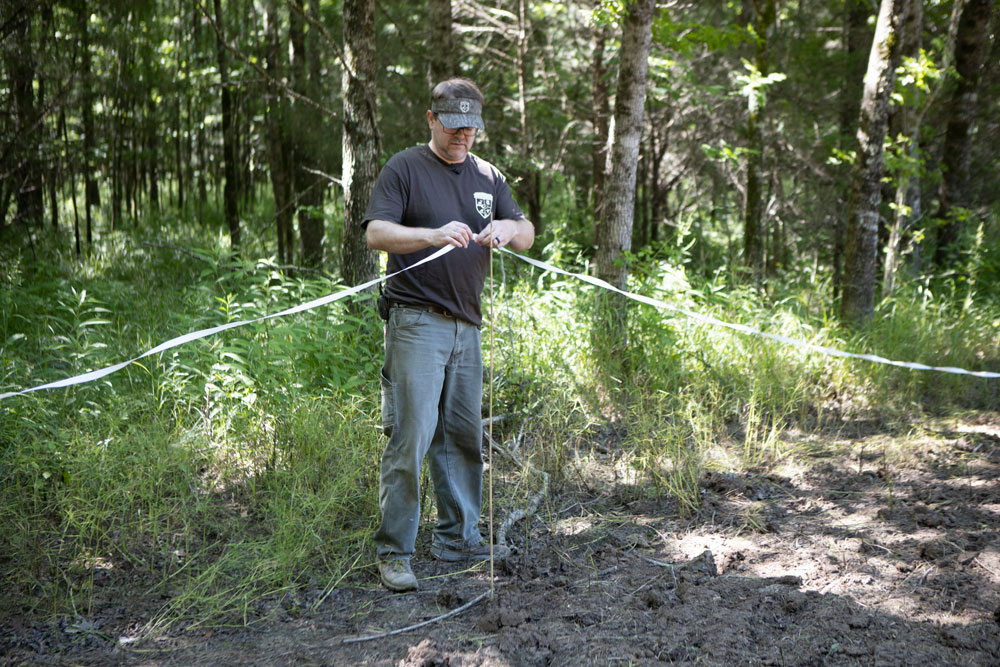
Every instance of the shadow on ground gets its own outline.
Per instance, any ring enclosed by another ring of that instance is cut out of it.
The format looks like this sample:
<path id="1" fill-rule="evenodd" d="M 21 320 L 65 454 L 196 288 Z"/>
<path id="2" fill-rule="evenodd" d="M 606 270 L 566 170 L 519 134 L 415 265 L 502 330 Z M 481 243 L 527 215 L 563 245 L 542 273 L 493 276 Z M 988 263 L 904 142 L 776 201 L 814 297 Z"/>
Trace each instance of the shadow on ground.
<path id="1" fill-rule="evenodd" d="M 305 590 L 264 602 L 249 627 L 192 631 L 183 628 L 133 644 L 119 641 L 125 628 L 107 616 L 27 627 L 11 620 L 0 626 L 0 657 L 9 664 L 238 665 L 620 665 L 998 665 L 1000 661 L 1000 460 L 992 433 L 1000 431 L 999 420 L 979 439 L 957 432 L 933 432 L 923 454 L 907 461 L 876 454 L 866 437 L 823 445 L 798 468 L 751 475 L 708 473 L 701 482 L 702 508 L 700 515 L 682 521 L 672 503 L 640 480 L 623 494 L 620 484 L 563 485 L 545 509 L 511 532 L 515 554 L 496 570 L 496 595 L 464 612 L 413 632 L 347 645 L 344 639 L 377 634 L 434 618 L 489 591 L 489 573 L 483 564 L 467 572 L 429 560 L 426 542 L 420 544 L 415 569 L 422 582 L 417 593 L 392 595 L 377 586 L 373 567 L 325 597 L 322 590 Z"/>

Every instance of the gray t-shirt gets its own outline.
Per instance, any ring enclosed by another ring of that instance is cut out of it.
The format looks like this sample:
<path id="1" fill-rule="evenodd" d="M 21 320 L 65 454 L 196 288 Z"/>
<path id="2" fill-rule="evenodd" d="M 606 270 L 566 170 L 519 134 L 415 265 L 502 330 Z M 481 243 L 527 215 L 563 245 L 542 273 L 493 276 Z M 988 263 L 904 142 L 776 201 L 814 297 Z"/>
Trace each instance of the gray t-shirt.
<path id="1" fill-rule="evenodd" d="M 520 220 L 525 216 L 515 202 L 504 177 L 493 165 L 470 153 L 462 164 L 450 164 L 437 157 L 427 145 L 419 145 L 397 153 L 386 164 L 381 171 L 362 222 L 363 227 L 373 219 L 390 221 L 411 227 L 438 228 L 454 220 L 464 222 L 477 234 L 495 218 Z M 489 250 L 473 242 L 466 248 L 456 248 L 442 257 L 391 279 L 387 284 L 386 295 L 394 301 L 418 305 L 436 305 L 477 326 L 482 322 L 480 300 L 490 256 Z M 389 253 L 387 272 L 393 273 L 416 263 L 438 249 L 431 247 L 412 253 L 400 255 Z"/>

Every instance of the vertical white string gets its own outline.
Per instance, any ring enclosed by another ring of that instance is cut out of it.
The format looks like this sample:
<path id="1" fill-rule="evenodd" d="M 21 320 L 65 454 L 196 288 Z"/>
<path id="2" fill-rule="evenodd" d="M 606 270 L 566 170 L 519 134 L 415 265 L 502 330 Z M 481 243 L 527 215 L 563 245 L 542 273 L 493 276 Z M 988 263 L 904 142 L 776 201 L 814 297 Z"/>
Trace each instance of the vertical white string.
<path id="1" fill-rule="evenodd" d="M 494 375 L 494 355 L 495 351 L 494 340 L 494 296 L 493 273 L 493 242 L 490 242 L 490 281 L 489 304 L 490 338 L 489 373 L 489 407 L 488 416 L 489 420 L 488 441 L 488 513 L 489 517 L 488 522 L 490 553 L 490 596 L 493 597 L 495 586 L 494 554 L 493 505 L 493 459 L 492 455 L 493 439 L 493 397 Z"/>

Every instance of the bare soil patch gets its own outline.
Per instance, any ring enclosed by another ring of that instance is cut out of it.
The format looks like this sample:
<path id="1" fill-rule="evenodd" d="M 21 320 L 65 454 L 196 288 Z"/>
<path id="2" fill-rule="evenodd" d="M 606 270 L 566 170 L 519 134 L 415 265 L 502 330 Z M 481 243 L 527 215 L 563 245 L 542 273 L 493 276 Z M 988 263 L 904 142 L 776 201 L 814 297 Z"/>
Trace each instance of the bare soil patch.
<path id="1" fill-rule="evenodd" d="M 433 618 L 477 597 L 491 586 L 486 565 L 467 571 L 431 560 L 423 542 L 414 565 L 422 587 L 413 594 L 391 594 L 379 587 L 372 567 L 323 598 L 322 590 L 304 590 L 262 603 L 249 627 L 191 630 L 179 625 L 158 636 L 130 644 L 128 639 L 162 601 L 108 599 L 87 618 L 34 623 L 12 618 L 0 623 L 0 659 L 6 664 L 72 665 L 401 665 L 406 667 L 477 665 L 1000 665 L 1000 416 L 991 414 L 916 427 L 908 434 L 881 431 L 877 425 L 827 435 L 787 436 L 792 463 L 745 476 L 711 471 L 701 480 L 702 509 L 696 517 L 679 518 L 677 507 L 641 479 L 626 481 L 612 473 L 616 464 L 614 453 L 582 455 L 536 515 L 512 529 L 513 556 L 496 570 L 495 595 L 459 615 L 412 632 L 363 643 L 345 644 L 342 640 L 392 630 Z"/>

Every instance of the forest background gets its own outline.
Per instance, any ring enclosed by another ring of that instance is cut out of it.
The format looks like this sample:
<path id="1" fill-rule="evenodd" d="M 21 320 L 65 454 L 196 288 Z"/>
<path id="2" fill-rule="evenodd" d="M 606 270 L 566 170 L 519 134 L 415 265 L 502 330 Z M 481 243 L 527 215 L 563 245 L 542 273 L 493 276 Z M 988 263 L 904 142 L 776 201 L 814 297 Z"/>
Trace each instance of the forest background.
<path id="1" fill-rule="evenodd" d="M 0 220 L 0 391 L 16 391 L 132 358 L 173 335 L 267 314 L 378 275 L 379 263 L 357 226 L 380 165 L 394 152 L 427 139 L 424 115 L 431 83 L 456 73 L 476 79 L 488 99 L 476 151 L 505 172 L 539 235 L 531 255 L 684 308 L 821 345 L 937 366 L 1000 371 L 1000 68 L 996 68 L 999 18 L 991 0 L 665 2 L 381 1 L 178 0 L 34 2 L 3 0 Z M 0 557 L 6 614 L 81 613 L 119 585 L 157 594 L 147 630 L 176 622 L 253 621 L 259 600 L 319 581 L 324 590 L 371 571 L 370 531 L 377 512 L 379 324 L 368 296 L 251 326 L 145 359 L 100 382 L 4 399 L 0 407 Z M 488 357 L 495 358 L 494 400 L 506 434 L 549 444 L 528 450 L 499 502 L 504 509 L 525 505 L 541 490 L 557 494 L 568 461 L 602 428 L 622 434 L 614 449 L 638 492 L 665 498 L 681 516 L 698 516 L 699 482 L 707 470 L 765 470 L 793 454 L 782 433 L 823 429 L 860 417 L 903 426 L 923 415 L 999 408 L 998 381 L 895 368 L 833 358 L 718 329 L 671 312 L 605 299 L 577 282 L 530 269 L 509 256 L 497 260 Z"/>

